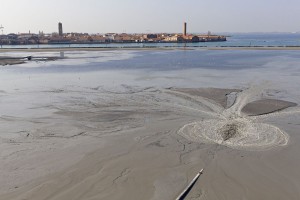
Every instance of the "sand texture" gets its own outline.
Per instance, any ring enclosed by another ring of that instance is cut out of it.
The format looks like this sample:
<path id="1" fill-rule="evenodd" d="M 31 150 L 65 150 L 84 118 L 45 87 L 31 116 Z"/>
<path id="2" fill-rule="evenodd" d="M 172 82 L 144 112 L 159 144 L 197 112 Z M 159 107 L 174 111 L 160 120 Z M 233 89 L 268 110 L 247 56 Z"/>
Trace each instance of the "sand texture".
<path id="1" fill-rule="evenodd" d="M 23 110 L 23 115 L 2 115 L 0 119 L 1 131 L 7 134 L 1 137 L 0 199 L 21 200 L 27 199 L 34 200 L 46 199 L 51 200 L 95 200 L 101 199 L 118 200 L 123 199 L 138 200 L 142 199 L 157 200 L 175 199 L 202 167 L 205 171 L 186 199 L 212 200 L 227 199 L 289 199 L 294 200 L 299 199 L 300 176 L 297 167 L 300 162 L 298 155 L 300 148 L 296 143 L 288 142 L 292 137 L 294 141 L 300 139 L 298 133 L 299 124 L 286 125 L 278 120 L 298 113 L 300 108 L 294 107 L 279 111 L 271 99 L 270 105 L 277 114 L 254 116 L 244 116 L 241 111 L 264 88 L 251 88 L 243 90 L 210 88 L 210 89 L 167 89 L 132 87 L 124 85 L 119 90 L 111 90 L 104 88 L 76 88 L 70 87 L 63 90 L 45 90 L 37 92 L 32 97 L 32 92 L 19 94 L 0 92 L 3 107 L 11 106 L 13 102 L 7 101 L 13 97 L 20 100 L 18 110 Z M 234 103 L 229 107 L 224 107 L 227 103 L 227 93 L 236 92 Z M 35 97 L 39 99 L 38 103 L 30 103 Z M 291 118 L 290 124 L 298 120 Z M 285 112 L 282 116 L 279 112 Z M 256 136 L 263 139 L 255 139 Z"/>

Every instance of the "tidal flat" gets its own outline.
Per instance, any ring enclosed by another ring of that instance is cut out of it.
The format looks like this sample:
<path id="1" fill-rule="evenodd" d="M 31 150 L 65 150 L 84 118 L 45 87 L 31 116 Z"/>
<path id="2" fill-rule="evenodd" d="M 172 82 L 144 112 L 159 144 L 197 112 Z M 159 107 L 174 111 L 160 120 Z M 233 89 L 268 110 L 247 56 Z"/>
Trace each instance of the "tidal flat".
<path id="1" fill-rule="evenodd" d="M 23 61 L 17 65 L 0 65 L 0 200 L 28 199 L 33 200 L 101 199 L 114 200 L 124 199 L 137 200 L 171 200 L 177 197 L 200 170 L 204 167 L 204 172 L 185 199 L 201 200 L 262 199 L 266 200 L 283 199 L 299 200 L 300 196 L 300 175 L 298 171 L 300 164 L 300 122 L 300 59 L 298 50 L 284 49 L 267 49 L 263 50 L 249 49 L 227 49 L 222 51 L 202 48 L 182 49 L 140 51 L 135 49 L 117 50 L 86 51 L 82 49 L 75 51 L 62 50 L 40 51 L 8 51 L 0 53 L 1 57 L 22 57 L 31 56 L 36 59 Z"/>

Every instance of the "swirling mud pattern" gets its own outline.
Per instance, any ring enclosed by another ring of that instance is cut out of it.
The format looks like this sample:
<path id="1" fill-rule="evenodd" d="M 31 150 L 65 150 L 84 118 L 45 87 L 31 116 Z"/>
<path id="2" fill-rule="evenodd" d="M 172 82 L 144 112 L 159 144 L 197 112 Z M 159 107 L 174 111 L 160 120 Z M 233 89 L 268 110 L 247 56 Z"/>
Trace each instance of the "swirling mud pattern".
<path id="1" fill-rule="evenodd" d="M 259 95 L 256 95 L 260 92 L 260 88 L 250 88 L 238 94 L 236 101 L 230 108 L 224 109 L 218 113 L 214 113 L 214 118 L 196 122 L 184 125 L 177 133 L 181 135 L 187 139 L 195 142 L 204 143 L 213 143 L 226 146 L 234 149 L 249 150 L 267 150 L 276 147 L 288 145 L 289 135 L 275 126 L 270 124 L 257 122 L 258 121 L 256 116 L 248 116 L 241 112 L 242 108 L 250 102 L 257 99 Z"/>

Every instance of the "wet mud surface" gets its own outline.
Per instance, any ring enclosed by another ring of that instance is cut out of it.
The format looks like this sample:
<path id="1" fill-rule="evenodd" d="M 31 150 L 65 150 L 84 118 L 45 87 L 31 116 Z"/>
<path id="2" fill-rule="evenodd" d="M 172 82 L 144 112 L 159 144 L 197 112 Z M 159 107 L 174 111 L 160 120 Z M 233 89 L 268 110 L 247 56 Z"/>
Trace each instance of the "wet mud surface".
<path id="1" fill-rule="evenodd" d="M 204 168 L 204 173 L 195 185 L 186 199 L 190 200 L 249 199 L 284 199 L 299 200 L 300 176 L 298 172 L 300 144 L 299 126 L 300 114 L 299 106 L 289 106 L 300 102 L 299 89 L 299 57 L 297 52 L 211 51 L 175 51 L 169 52 L 134 52 L 130 51 L 90 52 L 66 52 L 67 59 L 56 60 L 49 62 L 27 62 L 21 65 L 0 67 L 0 199 L 60 200 L 71 199 L 107 199 L 112 200 L 127 199 L 138 200 L 143 199 L 156 200 L 176 198 L 199 171 Z M 43 52 L 35 56 L 42 57 L 59 57 L 59 52 Z M 28 53 L 16 53 L 9 56 L 22 56 Z"/>

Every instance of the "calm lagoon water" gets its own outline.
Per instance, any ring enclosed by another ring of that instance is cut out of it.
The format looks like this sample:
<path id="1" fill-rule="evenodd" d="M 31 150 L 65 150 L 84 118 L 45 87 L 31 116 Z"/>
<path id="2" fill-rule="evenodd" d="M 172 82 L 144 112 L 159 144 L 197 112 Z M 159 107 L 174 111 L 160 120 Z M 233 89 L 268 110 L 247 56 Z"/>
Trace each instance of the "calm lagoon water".
<path id="1" fill-rule="evenodd" d="M 88 87 L 102 87 L 117 88 L 122 85 L 129 85 L 139 87 L 157 87 L 161 88 L 172 87 L 208 87 L 231 88 L 244 88 L 254 84 L 260 84 L 268 82 L 272 87 L 290 91 L 299 101 L 298 88 L 300 84 L 300 51 L 274 50 L 275 51 L 268 50 L 264 51 L 260 50 L 201 50 L 196 48 L 195 50 L 173 50 L 129 51 L 130 50 L 91 52 L 86 51 L 76 52 L 64 52 L 65 59 L 48 62 L 36 62 L 32 61 L 22 65 L 8 66 L 2 66 L 0 69 L 0 91 L 15 90 L 22 91 L 22 88 L 27 90 L 37 90 L 45 88 L 54 88 L 59 89 L 71 86 L 83 88 Z M 31 53 L 32 56 L 59 56 L 60 52 L 52 53 L 42 52 L 36 53 Z M 27 55 L 27 52 L 14 52 L 13 55 L 18 56 Z"/>

